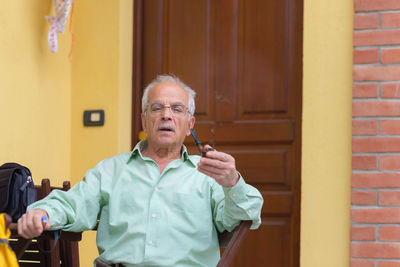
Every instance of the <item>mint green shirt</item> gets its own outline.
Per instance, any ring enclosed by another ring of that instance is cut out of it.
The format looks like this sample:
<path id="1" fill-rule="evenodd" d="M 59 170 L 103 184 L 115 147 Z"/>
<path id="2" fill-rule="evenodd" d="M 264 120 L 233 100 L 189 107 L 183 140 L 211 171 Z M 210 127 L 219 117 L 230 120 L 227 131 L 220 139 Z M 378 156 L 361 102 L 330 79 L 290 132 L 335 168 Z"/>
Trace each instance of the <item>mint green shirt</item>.
<path id="1" fill-rule="evenodd" d="M 52 229 L 62 229 L 68 231 L 82 231 L 93 229 L 98 219 L 97 242 L 100 259 L 108 263 L 122 263 L 126 266 L 216 266 L 220 258 L 217 231 L 232 230 L 239 224 L 240 220 L 253 220 L 251 229 L 257 229 L 261 222 L 260 216 L 263 200 L 257 189 L 245 183 L 241 177 L 235 186 L 228 188 L 221 187 L 216 181 L 197 170 L 197 164 L 200 160 L 200 156 L 189 156 L 184 145 L 181 158 L 170 162 L 161 174 L 157 165 L 152 159 L 142 156 L 141 152 L 148 143 L 140 141 L 132 152 L 117 155 L 102 161 L 86 173 L 85 178 L 68 191 L 54 190 L 44 199 L 31 204 L 28 209 L 42 208 L 47 211 Z"/>

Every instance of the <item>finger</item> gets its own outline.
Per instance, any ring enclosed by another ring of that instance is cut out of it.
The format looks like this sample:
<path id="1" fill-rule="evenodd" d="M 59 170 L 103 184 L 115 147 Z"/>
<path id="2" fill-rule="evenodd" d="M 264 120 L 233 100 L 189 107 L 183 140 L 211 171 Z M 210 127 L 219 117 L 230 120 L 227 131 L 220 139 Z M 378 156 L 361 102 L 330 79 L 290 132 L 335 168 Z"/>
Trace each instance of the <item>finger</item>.
<path id="1" fill-rule="evenodd" d="M 223 152 L 214 151 L 211 151 L 207 152 L 207 157 L 205 158 L 209 158 L 217 160 L 224 162 L 234 162 L 234 158 L 228 154 Z"/>
<path id="2" fill-rule="evenodd" d="M 199 171 L 208 176 L 212 178 L 218 182 L 219 180 L 220 182 L 221 177 L 220 179 L 220 175 L 217 174 L 209 171 L 207 170 L 199 169 Z"/>
<path id="3" fill-rule="evenodd" d="M 19 218 L 17 222 L 17 231 L 20 236 L 25 237 L 23 236 L 24 234 L 22 230 L 22 218 L 23 216 Z"/>
<path id="4" fill-rule="evenodd" d="M 198 167 L 198 168 L 208 170 L 217 174 L 222 175 L 228 175 L 231 171 L 235 169 L 233 165 L 232 167 L 232 164 L 224 163 L 217 160 L 211 160 L 213 161 L 209 161 L 199 162 Z"/>
<path id="5" fill-rule="evenodd" d="M 28 219 L 26 214 L 25 214 L 22 221 L 22 232 L 24 233 L 25 237 L 26 238 L 30 238 L 30 232 L 28 226 Z"/>
<path id="6" fill-rule="evenodd" d="M 204 145 L 203 149 L 205 149 L 209 151 L 218 151 L 216 149 L 212 147 L 208 144 L 207 144 L 205 145 Z"/>
<path id="7" fill-rule="evenodd" d="M 35 215 L 32 219 L 32 230 L 34 234 L 38 236 L 39 235 L 43 232 L 43 224 L 41 220 L 41 217 L 43 217 L 39 214 L 35 214 Z"/>
<path id="8" fill-rule="evenodd" d="M 22 237 L 26 239 L 30 239 L 30 235 L 28 230 L 27 232 L 26 219 L 26 214 L 24 214 L 20 219 L 18 227 L 18 232 Z"/>
<path id="9" fill-rule="evenodd" d="M 218 168 L 208 167 L 204 167 L 198 166 L 198 170 L 203 173 L 214 178 L 214 177 L 218 177 L 221 176 L 221 172 Z"/>
<path id="10" fill-rule="evenodd" d="M 207 157 L 207 155 L 210 151 L 214 151 L 216 150 L 209 145 L 205 145 L 201 150 L 201 153 L 202 157 Z"/>
<path id="11" fill-rule="evenodd" d="M 211 167 L 221 169 L 221 170 L 226 169 L 230 169 L 234 167 L 232 163 L 224 162 L 217 159 L 206 158 L 202 158 L 199 163 L 198 166 L 203 167 Z"/>
<path id="12" fill-rule="evenodd" d="M 43 215 L 43 213 L 39 210 L 31 210 L 33 211 L 28 211 L 26 215 L 26 225 L 28 229 L 27 231 L 29 232 L 30 237 L 34 237 L 38 236 L 42 233 L 44 229 L 41 219 Z"/>
<path id="13" fill-rule="evenodd" d="M 25 218 L 26 218 L 24 224 L 26 226 L 26 230 L 30 235 L 34 235 L 36 232 L 34 220 L 34 213 L 33 211 L 29 211 L 24 215 L 26 215 Z"/>
<path id="14" fill-rule="evenodd" d="M 203 157 L 210 158 L 214 158 L 212 159 L 216 158 L 215 153 L 219 153 L 215 150 L 213 150 L 210 146 L 206 146 L 202 149 L 202 153 Z"/>

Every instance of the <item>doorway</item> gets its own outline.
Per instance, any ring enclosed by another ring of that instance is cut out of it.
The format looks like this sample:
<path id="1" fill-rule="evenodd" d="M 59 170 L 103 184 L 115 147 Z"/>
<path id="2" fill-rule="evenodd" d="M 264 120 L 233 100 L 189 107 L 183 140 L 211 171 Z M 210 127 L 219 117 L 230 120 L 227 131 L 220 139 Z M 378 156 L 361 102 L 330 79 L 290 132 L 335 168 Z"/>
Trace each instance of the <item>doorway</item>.
<path id="1" fill-rule="evenodd" d="M 265 199 L 262 214 L 262 224 L 259 229 L 248 234 L 235 261 L 235 266 L 251 266 L 290 267 L 299 266 L 301 155 L 302 62 L 302 0 L 222 0 L 218 1 L 206 0 L 135 0 L 134 15 L 134 40 L 132 144 L 136 144 L 141 127 L 140 120 L 142 90 L 157 74 L 168 73 L 175 74 L 196 91 L 196 131 L 201 140 L 235 157 L 237 167 L 247 182 L 259 189 Z M 190 153 L 197 153 L 194 143 L 189 137 L 185 142 Z"/>

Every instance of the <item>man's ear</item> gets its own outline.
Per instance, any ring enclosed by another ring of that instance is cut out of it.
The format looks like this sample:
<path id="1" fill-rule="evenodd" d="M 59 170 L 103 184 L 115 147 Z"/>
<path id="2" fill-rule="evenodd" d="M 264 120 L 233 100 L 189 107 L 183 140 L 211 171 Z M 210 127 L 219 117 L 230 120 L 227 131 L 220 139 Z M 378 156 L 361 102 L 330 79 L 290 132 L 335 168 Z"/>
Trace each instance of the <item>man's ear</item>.
<path id="1" fill-rule="evenodd" d="M 141 120 L 143 132 L 144 130 L 146 133 L 146 125 L 145 116 L 142 112 L 141 115 Z"/>
<path id="2" fill-rule="evenodd" d="M 190 134 L 190 129 L 193 129 L 195 124 L 195 117 L 193 116 L 191 116 L 190 120 L 189 118 L 188 127 L 187 134 L 186 134 L 188 137 L 191 133 Z"/>

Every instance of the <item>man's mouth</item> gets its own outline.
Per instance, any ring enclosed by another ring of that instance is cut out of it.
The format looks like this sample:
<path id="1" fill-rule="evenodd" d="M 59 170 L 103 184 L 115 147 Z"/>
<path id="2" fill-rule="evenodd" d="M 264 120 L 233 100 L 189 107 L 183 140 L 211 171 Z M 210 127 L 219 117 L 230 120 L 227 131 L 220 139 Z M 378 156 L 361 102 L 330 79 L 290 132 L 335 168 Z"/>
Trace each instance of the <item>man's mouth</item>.
<path id="1" fill-rule="evenodd" d="M 157 129 L 157 131 L 162 132 L 175 132 L 175 128 L 173 126 L 167 125 L 160 125 Z"/>

